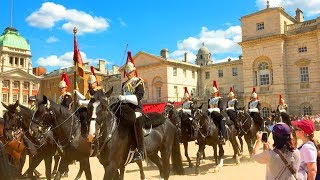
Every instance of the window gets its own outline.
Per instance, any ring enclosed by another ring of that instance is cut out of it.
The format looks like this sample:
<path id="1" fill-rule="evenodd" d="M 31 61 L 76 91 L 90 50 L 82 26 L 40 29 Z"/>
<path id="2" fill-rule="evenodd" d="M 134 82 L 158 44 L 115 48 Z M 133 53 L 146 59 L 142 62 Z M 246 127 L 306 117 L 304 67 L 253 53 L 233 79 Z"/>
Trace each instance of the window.
<path id="1" fill-rule="evenodd" d="M 219 79 L 221 77 L 223 77 L 223 70 L 218 70 L 218 75 Z"/>
<path id="2" fill-rule="evenodd" d="M 238 76 L 237 68 L 232 68 L 232 76 Z"/>
<path id="3" fill-rule="evenodd" d="M 37 84 L 33 83 L 33 88 L 32 86 L 33 90 L 35 90 L 37 89 Z"/>
<path id="4" fill-rule="evenodd" d="M 29 83 L 28 82 L 24 82 L 23 85 L 23 89 L 27 90 L 28 88 L 29 90 Z"/>
<path id="5" fill-rule="evenodd" d="M 192 78 L 195 79 L 195 73 L 196 72 L 192 71 Z"/>
<path id="6" fill-rule="evenodd" d="M 156 87 L 156 96 L 157 98 L 161 98 L 161 87 Z"/>
<path id="7" fill-rule="evenodd" d="M 8 88 L 9 86 L 8 87 L 9 82 L 5 80 L 6 81 L 2 81 L 2 87 L 4 88 Z"/>
<path id="8" fill-rule="evenodd" d="M 185 68 L 183 71 L 184 77 L 187 77 L 187 74 Z"/>
<path id="9" fill-rule="evenodd" d="M 264 28 L 264 22 L 260 22 L 262 23 L 257 23 L 256 25 L 256 29 L 259 30 L 263 30 Z"/>
<path id="10" fill-rule="evenodd" d="M 20 65 L 23 66 L 24 66 L 24 59 L 22 58 L 20 58 Z"/>
<path id="11" fill-rule="evenodd" d="M 259 73 L 259 77 L 260 85 L 267 85 L 271 84 L 270 81 L 270 75 L 269 64 L 265 62 L 261 62 L 263 63 L 260 63 L 258 67 Z"/>
<path id="12" fill-rule="evenodd" d="M 300 67 L 300 81 L 301 83 L 305 83 L 309 82 L 309 80 L 308 67 Z"/>
<path id="13" fill-rule="evenodd" d="M 205 79 L 209 79 L 210 77 L 210 72 L 205 72 Z"/>
<path id="14" fill-rule="evenodd" d="M 269 108 L 265 107 L 262 109 L 262 117 L 267 117 L 267 119 L 270 115 L 270 112 Z"/>
<path id="15" fill-rule="evenodd" d="M 18 100 L 18 94 L 13 94 L 12 99 L 14 103 Z"/>
<path id="16" fill-rule="evenodd" d="M 194 88 L 192 88 L 191 92 L 193 95 L 194 97 L 196 93 L 196 89 Z"/>
<path id="17" fill-rule="evenodd" d="M 14 89 L 18 89 L 19 87 L 19 82 L 15 81 L 17 82 L 13 82 L 13 87 Z"/>
<path id="18" fill-rule="evenodd" d="M 15 57 L 15 65 L 18 65 L 19 63 L 19 58 L 17 57 Z"/>
<path id="19" fill-rule="evenodd" d="M 175 67 L 173 67 L 173 76 L 177 76 L 177 68 Z"/>
<path id="20" fill-rule="evenodd" d="M 298 48 L 298 52 L 301 53 L 307 52 L 307 47 L 305 45 L 304 47 L 300 47 Z"/>
<path id="21" fill-rule="evenodd" d="M 2 94 L 2 102 L 7 103 L 8 103 L 8 94 Z"/>
<path id="22" fill-rule="evenodd" d="M 307 106 L 303 107 L 303 115 L 312 115 L 312 110 L 310 106 Z"/>
<path id="23" fill-rule="evenodd" d="M 15 58 L 11 57 L 9 58 L 9 62 L 12 66 L 13 64 L 13 59 Z"/>
<path id="24" fill-rule="evenodd" d="M 203 59 L 203 55 L 200 55 L 200 59 Z"/>
<path id="25" fill-rule="evenodd" d="M 26 104 L 28 99 L 28 95 L 23 95 L 23 103 Z"/>
<path id="26" fill-rule="evenodd" d="M 174 86 L 174 93 L 177 97 L 178 93 L 178 87 L 176 86 Z"/>

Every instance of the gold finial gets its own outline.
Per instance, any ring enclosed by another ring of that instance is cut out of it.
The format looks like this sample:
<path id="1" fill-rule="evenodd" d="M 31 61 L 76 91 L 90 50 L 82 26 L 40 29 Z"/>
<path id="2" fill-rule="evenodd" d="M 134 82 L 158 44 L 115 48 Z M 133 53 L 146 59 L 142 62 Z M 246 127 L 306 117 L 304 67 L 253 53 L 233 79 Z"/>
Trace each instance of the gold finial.
<path id="1" fill-rule="evenodd" d="M 271 7 L 270 6 L 269 1 L 267 1 L 267 8 Z"/>
<path id="2" fill-rule="evenodd" d="M 78 28 L 74 27 L 73 32 L 75 35 L 77 33 L 77 29 Z"/>

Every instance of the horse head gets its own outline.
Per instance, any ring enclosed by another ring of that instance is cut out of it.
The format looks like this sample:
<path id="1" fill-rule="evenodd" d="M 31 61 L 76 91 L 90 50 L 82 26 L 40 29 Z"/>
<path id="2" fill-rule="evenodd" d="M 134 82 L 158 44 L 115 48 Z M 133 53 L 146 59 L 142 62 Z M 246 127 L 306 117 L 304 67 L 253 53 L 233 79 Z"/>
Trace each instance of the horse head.
<path id="1" fill-rule="evenodd" d="M 170 102 L 170 100 L 165 106 L 164 110 L 162 114 L 167 118 L 171 118 L 169 117 L 173 114 L 174 110 L 174 102 Z"/>
<path id="2" fill-rule="evenodd" d="M 204 122 L 208 117 L 205 112 L 202 111 L 202 108 L 203 104 L 202 104 L 198 107 L 194 107 L 192 110 L 193 118 L 192 127 L 197 130 L 201 127 Z"/>
<path id="3" fill-rule="evenodd" d="M 21 126 L 21 117 L 19 113 L 20 111 L 19 105 L 19 101 L 15 101 L 17 102 L 14 104 L 7 105 L 2 102 L 1 101 L 2 105 L 8 110 L 4 113 L 3 117 L 4 121 L 4 131 L 5 137 L 11 141 L 13 139 L 13 135 L 14 131 L 18 130 Z"/>

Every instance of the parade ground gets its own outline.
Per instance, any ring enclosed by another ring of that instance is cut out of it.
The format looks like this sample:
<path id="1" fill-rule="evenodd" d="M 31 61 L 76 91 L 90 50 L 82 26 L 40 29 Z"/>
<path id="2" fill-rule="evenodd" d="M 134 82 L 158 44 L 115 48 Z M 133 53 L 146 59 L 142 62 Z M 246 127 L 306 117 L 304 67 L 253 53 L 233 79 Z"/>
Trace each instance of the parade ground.
<path id="1" fill-rule="evenodd" d="M 231 144 L 228 141 L 224 147 L 226 159 L 224 161 L 224 167 L 218 172 L 214 172 L 214 165 L 213 151 L 211 147 L 207 146 L 205 151 L 207 156 L 205 160 L 201 162 L 199 175 L 195 175 L 195 167 L 189 168 L 185 157 L 183 153 L 183 147 L 181 144 L 181 150 L 183 159 L 183 163 L 185 171 L 185 175 L 181 176 L 170 174 L 170 179 L 179 180 L 193 180 L 206 179 L 227 180 L 231 179 L 242 180 L 260 180 L 264 179 L 265 175 L 266 166 L 263 164 L 259 164 L 251 160 L 247 148 L 246 143 L 244 143 L 244 151 L 243 155 L 241 159 L 241 164 L 237 165 L 236 166 L 235 161 L 232 157 L 233 152 Z M 94 180 L 98 180 L 103 179 L 104 171 L 103 166 L 101 165 L 96 157 L 92 157 L 90 160 L 92 175 Z M 125 179 L 132 180 L 136 180 L 140 179 L 139 169 L 136 164 L 129 164 L 126 168 L 125 175 Z M 160 179 L 159 172 L 156 166 L 148 166 L 147 168 L 144 162 L 145 167 L 144 167 L 146 178 L 151 180 L 156 179 Z M 192 160 L 193 165 L 195 166 L 196 154 L 198 147 L 194 142 L 189 142 L 189 155 Z M 79 169 L 79 163 L 77 162 L 76 164 L 70 165 L 69 177 L 63 179 L 74 179 L 76 176 Z M 44 178 L 44 163 L 42 162 L 40 166 L 36 169 L 42 173 L 42 177 Z M 315 130 L 315 136 L 318 140 L 320 137 L 320 132 Z M 85 180 L 85 176 L 83 173 L 81 179 Z M 271 135 L 269 138 L 270 142 L 272 141 Z"/>

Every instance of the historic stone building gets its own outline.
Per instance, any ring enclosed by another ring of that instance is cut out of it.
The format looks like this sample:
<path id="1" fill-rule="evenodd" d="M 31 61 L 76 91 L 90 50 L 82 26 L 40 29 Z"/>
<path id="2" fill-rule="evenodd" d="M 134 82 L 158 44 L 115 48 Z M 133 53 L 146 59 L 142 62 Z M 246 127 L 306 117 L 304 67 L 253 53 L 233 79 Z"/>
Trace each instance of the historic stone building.
<path id="1" fill-rule="evenodd" d="M 7 27 L 4 31 L 0 37 L 0 81 L 2 82 L 0 85 L 0 101 L 7 104 L 11 104 L 16 102 L 18 99 L 20 104 L 27 106 L 28 104 L 28 97 L 32 95 L 37 95 L 41 78 L 32 74 L 32 69 L 31 56 L 30 45 L 24 37 L 20 36 L 17 30 L 11 27 Z M 5 109 L 1 104 L 0 109 L 0 116 L 1 118 Z"/>
<path id="2" fill-rule="evenodd" d="M 319 82 L 320 78 L 320 56 L 319 52 L 320 44 L 320 18 L 304 21 L 302 11 L 298 8 L 294 18 L 289 15 L 280 7 L 271 8 L 267 8 L 257 12 L 241 17 L 242 37 L 242 42 L 240 42 L 243 54 L 243 83 L 245 102 L 247 103 L 253 87 L 256 87 L 259 98 L 262 102 L 263 110 L 266 113 L 275 108 L 278 103 L 279 94 L 281 94 L 289 105 L 289 113 L 298 115 L 307 114 L 318 114 L 320 111 L 320 104 L 318 100 L 320 93 L 320 86 Z"/>

